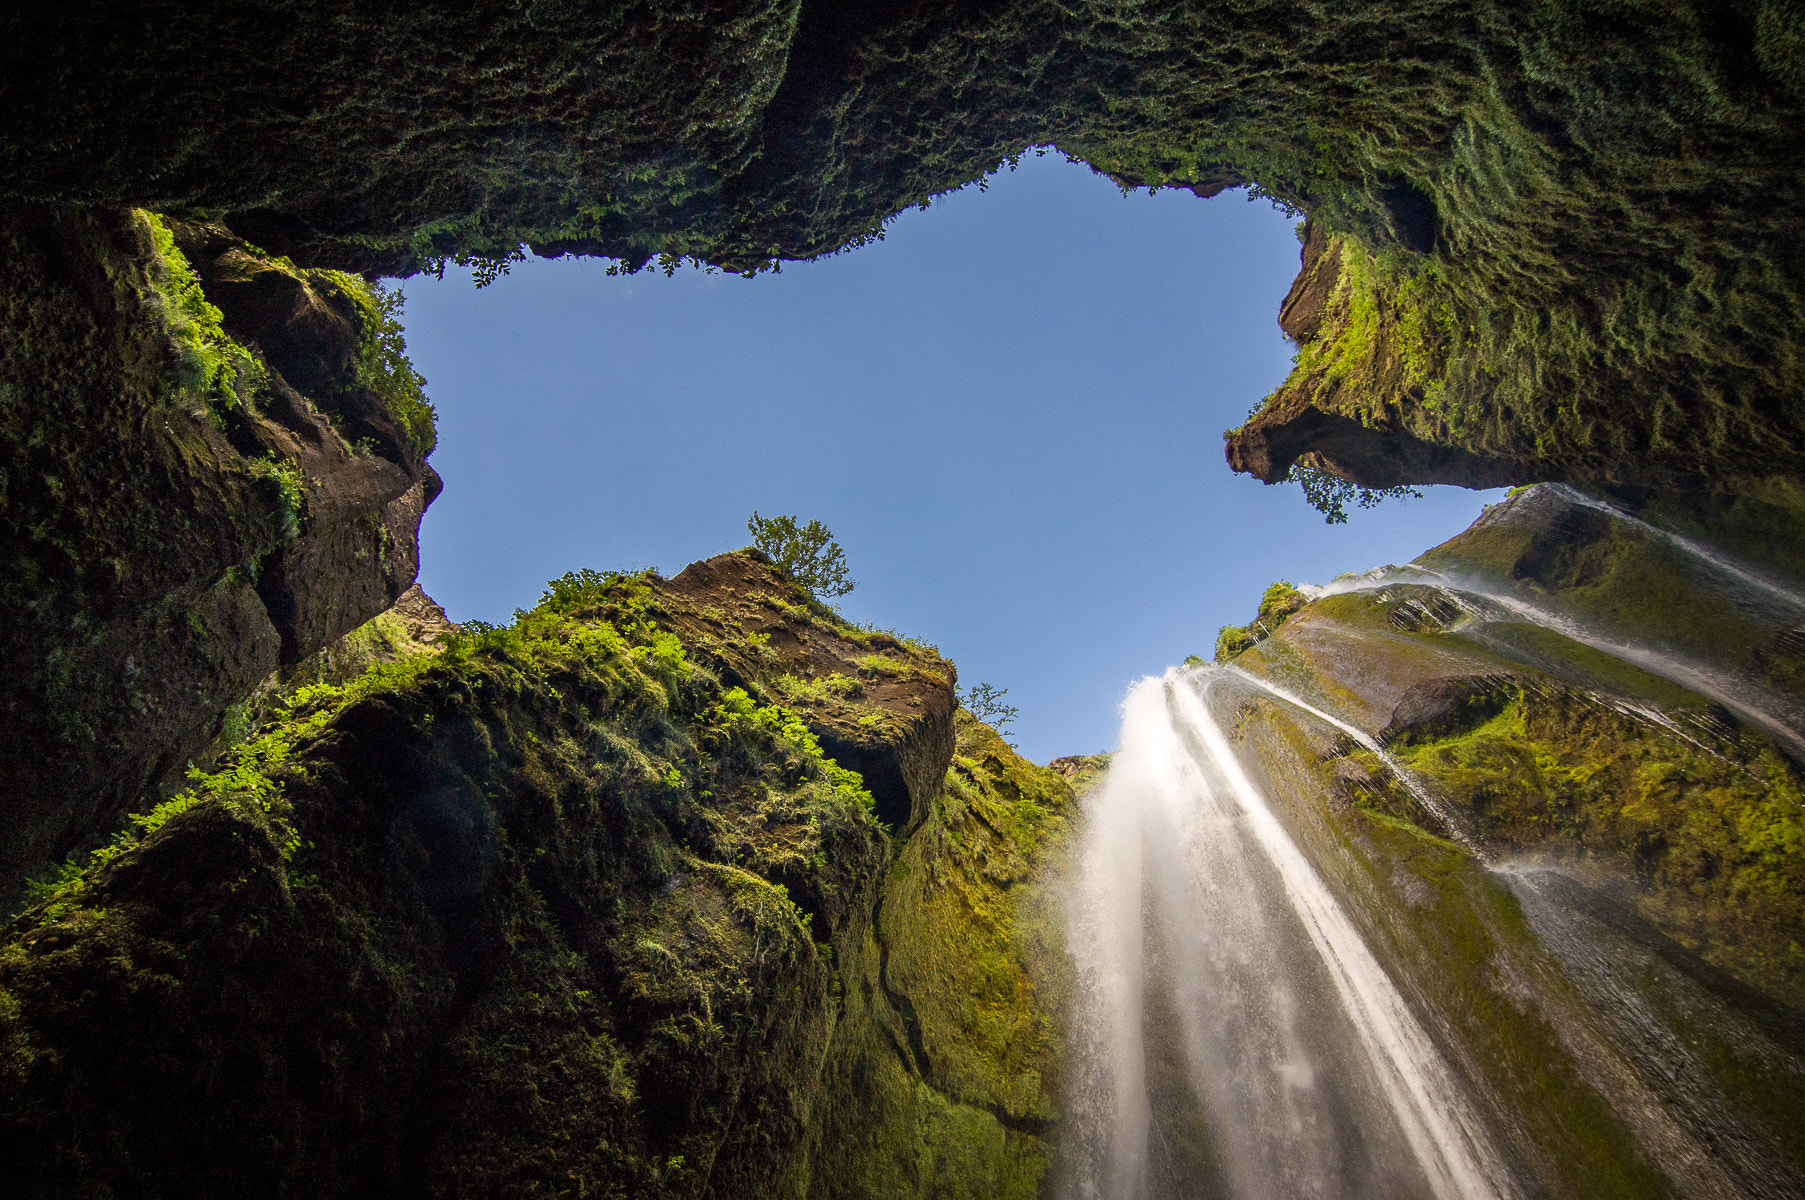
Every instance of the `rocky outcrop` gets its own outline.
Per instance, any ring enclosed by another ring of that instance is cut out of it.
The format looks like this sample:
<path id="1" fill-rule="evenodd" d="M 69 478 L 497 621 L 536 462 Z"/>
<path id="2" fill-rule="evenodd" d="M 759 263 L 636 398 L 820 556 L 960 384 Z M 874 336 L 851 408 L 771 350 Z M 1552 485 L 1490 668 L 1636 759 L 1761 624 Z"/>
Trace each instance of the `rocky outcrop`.
<path id="1" fill-rule="evenodd" d="M 1331 748 L 1342 800 L 1358 810 L 1458 838 L 1497 861 L 1531 861 L 1556 867 L 1619 901 L 1680 948 L 1786 1005 L 1805 1001 L 1805 873 L 1789 849 L 1805 834 L 1796 798 L 1805 794 L 1798 729 L 1805 728 L 1805 643 L 1790 634 L 1805 614 L 1805 584 L 1796 557 L 1802 508 L 1789 490 L 1638 506 L 1625 499 L 1544 484 L 1489 510 L 1471 528 L 1407 565 L 1356 578 L 1298 608 L 1268 637 L 1230 651 L 1239 666 L 1270 677 L 1374 735 L 1428 792 L 1414 791 L 1388 767 L 1346 740 Z"/>
<path id="2" fill-rule="evenodd" d="M 1282 626 L 1283 622 L 1307 603 L 1307 596 L 1289 581 L 1278 581 L 1268 587 L 1263 595 L 1254 619 L 1243 627 L 1225 626 L 1219 629 L 1214 659 L 1218 663 L 1269 637 Z"/>
<path id="3" fill-rule="evenodd" d="M 1328 471 L 1365 488 L 1380 489 L 1417 483 L 1449 484 L 1473 488 L 1495 488 L 1522 481 L 1527 467 L 1522 461 L 1473 453 L 1396 429 L 1370 426 L 1353 417 L 1321 411 L 1302 399 L 1284 406 L 1265 409 L 1226 437 L 1225 455 L 1231 470 L 1252 475 L 1266 483 L 1284 482 L 1296 464 Z"/>
<path id="4" fill-rule="evenodd" d="M 1057 1076 L 1058 956 L 1040 882 L 1061 838 L 1072 793 L 966 715 L 954 722 L 951 666 L 929 649 L 841 622 L 752 551 L 701 562 L 675 578 L 581 572 L 553 581 L 540 605 L 507 628 L 436 634 L 436 649 L 380 656 L 355 680 L 305 687 L 227 760 L 38 897 L 0 943 L 0 1154 L 25 1190 L 181 1195 L 512 1195 L 555 1188 L 647 1196 L 1035 1196 L 1051 1160 Z M 904 782 L 890 802 L 921 807 L 906 842 L 858 776 L 821 753 L 830 730 Z M 932 752 L 939 785 L 916 798 L 917 764 Z"/>
<path id="5" fill-rule="evenodd" d="M 654 583 L 656 616 L 685 639 L 722 678 L 746 685 L 770 687 L 809 721 L 830 758 L 859 773 L 877 801 L 877 815 L 898 833 L 907 835 L 921 822 L 941 787 L 953 747 L 956 668 L 933 651 L 910 645 L 889 634 L 864 632 L 835 620 L 817 602 L 774 573 L 758 550 L 694 563 L 668 583 Z"/>
<path id="6" fill-rule="evenodd" d="M 1106 772 L 1112 756 L 1108 752 L 1090 755 L 1065 756 L 1048 763 L 1048 769 L 1065 779 L 1075 792 L 1084 793 L 1102 779 Z"/>
<path id="7" fill-rule="evenodd" d="M 391 382 L 364 360 L 368 316 L 345 291 L 368 287 L 355 279 L 335 286 L 258 255 L 225 233 L 163 223 L 145 214 L 106 215 L 59 207 L 10 205 L 0 221 L 0 540 L 0 699 L 11 723 L 0 763 L 0 895 L 13 898 L 23 877 L 113 829 L 132 805 L 149 805 L 219 733 L 223 717 L 279 666 L 295 663 L 387 608 L 414 581 L 419 517 L 439 487 L 418 442 L 402 434 L 376 391 Z M 287 279 L 286 289 L 235 290 L 218 269 L 222 256 L 244 272 Z M 180 246 L 196 249 L 197 276 Z"/>
<path id="8" fill-rule="evenodd" d="M 1341 264 L 1340 247 L 1321 224 L 1305 219 L 1299 230 L 1302 243 L 1300 271 L 1280 306 L 1278 323 L 1288 338 L 1295 342 L 1306 342 L 1314 338 L 1321 326 L 1326 308 L 1339 280 Z"/>

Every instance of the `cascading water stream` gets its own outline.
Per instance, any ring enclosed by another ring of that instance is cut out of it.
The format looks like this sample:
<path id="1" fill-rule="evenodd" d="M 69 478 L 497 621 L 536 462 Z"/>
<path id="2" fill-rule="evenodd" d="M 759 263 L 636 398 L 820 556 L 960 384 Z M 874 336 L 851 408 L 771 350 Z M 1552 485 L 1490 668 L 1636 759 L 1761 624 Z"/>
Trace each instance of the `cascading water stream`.
<path id="1" fill-rule="evenodd" d="M 1767 578 L 1754 567 L 1736 560 L 1677 532 L 1648 522 L 1602 500 L 1592 497 L 1564 484 L 1545 484 L 1541 486 L 1570 504 L 1601 512 L 1650 536 L 1669 544 L 1710 567 L 1738 585 L 1761 593 L 1793 609 L 1805 611 L 1805 594 Z"/>
<path id="2" fill-rule="evenodd" d="M 1311 714 L 1344 734 L 1375 756 L 1422 806 L 1440 822 L 1448 836 L 1481 861 L 1486 861 L 1488 857 L 1454 811 L 1425 787 L 1369 734 L 1313 705 L 1278 685 L 1235 666 L 1223 668 L 1235 677 L 1285 703 Z"/>
<path id="3" fill-rule="evenodd" d="M 1759 1022 L 1724 1004 L 1686 973 L 1667 964 L 1632 922 L 1620 924 L 1618 902 L 1574 879 L 1558 864 L 1531 857 L 1495 862 L 1464 836 L 1460 840 L 1513 893 L 1534 936 L 1584 1002 L 1591 1017 L 1559 1024 L 1568 1044 L 1637 1139 L 1638 1146 L 1659 1166 L 1676 1194 L 1699 1199 L 1799 1195 L 1799 1172 L 1733 1103 L 1709 1064 L 1728 1047 L 1780 1075 L 1801 1071 L 1797 1050 L 1769 1038 Z M 1341 580 L 1317 594 L 1376 590 L 1401 584 L 1431 587 L 1460 602 L 1462 611 L 1481 622 L 1523 620 L 1635 665 L 1717 701 L 1796 749 L 1805 749 L 1797 710 L 1753 681 L 1649 647 L 1605 635 L 1580 621 L 1486 584 L 1413 565 Z M 1373 740 L 1345 722 L 1255 674 L 1229 667 L 1253 687 L 1320 720 L 1374 750 Z M 1461 828 L 1398 764 L 1386 762 L 1396 776 L 1452 832 Z M 1616 705 L 1699 745 L 1662 711 L 1621 699 Z M 1709 1046 L 1700 1045 L 1699 1029 L 1714 1029 Z"/>
<path id="4" fill-rule="evenodd" d="M 1805 757 L 1805 717 L 1793 712 L 1775 715 L 1792 707 L 1784 699 L 1748 681 L 1719 670 L 1655 648 L 1608 636 L 1569 616 L 1563 615 L 1477 580 L 1454 576 L 1415 564 L 1384 574 L 1339 580 L 1313 594 L 1320 595 L 1376 591 L 1400 584 L 1416 584 L 1488 602 L 1523 622 L 1544 628 L 1673 682 L 1718 703 L 1782 741 L 1795 752 Z M 1398 578 L 1407 573 L 1421 578 Z"/>
<path id="5" fill-rule="evenodd" d="M 1579 622 L 1517 597 L 1470 581 L 1453 578 L 1431 571 L 1444 587 L 1493 602 L 1526 621 L 1545 628 L 1679 684 L 1721 704 L 1789 745 L 1795 752 L 1805 755 L 1805 734 L 1796 715 L 1779 716 L 1773 711 L 1784 706 L 1778 697 L 1763 694 L 1763 690 L 1720 671 L 1650 647 L 1603 635 Z"/>
<path id="6" fill-rule="evenodd" d="M 1241 765 L 1197 686 L 1240 679 L 1210 670 L 1141 681 L 1124 703 L 1121 747 L 1102 786 L 1088 800 L 1086 835 L 1068 895 L 1068 933 L 1079 984 L 1075 1078 L 1069 1116 L 1067 1186 L 1071 1195 L 1099 1200 L 1145 1200 L 1208 1195 L 1260 1200 L 1296 1197 L 1498 1200 L 1517 1194 L 1464 1092 L 1342 908 Z"/>

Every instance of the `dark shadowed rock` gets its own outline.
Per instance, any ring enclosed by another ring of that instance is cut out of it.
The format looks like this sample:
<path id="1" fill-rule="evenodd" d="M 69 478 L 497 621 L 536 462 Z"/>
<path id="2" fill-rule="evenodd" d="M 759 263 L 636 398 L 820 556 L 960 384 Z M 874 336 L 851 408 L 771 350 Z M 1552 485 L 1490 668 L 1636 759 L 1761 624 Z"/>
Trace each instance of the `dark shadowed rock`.
<path id="1" fill-rule="evenodd" d="M 1797 23 L 1778 2 L 1739 9 L 1681 0 L 1609 22 L 1566 7 L 1391 1 L 1300 12 L 1295 6 L 1158 0 L 1129 14 L 1098 0 L 914 0 L 854 6 L 779 0 L 652 0 L 636 5 L 432 1 L 370 10 L 338 1 L 219 8 L 140 0 L 132 4 L 14 4 L 0 19 L 0 195 L 102 211 L 138 205 L 211 219 L 303 265 L 402 273 L 475 258 L 494 270 L 523 251 L 607 255 L 632 268 L 691 257 L 742 272 L 864 244 L 899 212 L 979 179 L 1034 147 L 1056 146 L 1126 186 L 1184 188 L 1204 196 L 1252 182 L 1361 254 L 1355 322 L 1322 315 L 1340 347 L 1332 381 L 1309 362 L 1283 391 L 1293 440 L 1363 481 L 1454 482 L 1546 479 L 1670 485 L 1712 475 L 1749 478 L 1805 472 L 1805 280 Z M 1303 407 L 1384 431 L 1397 448 L 1355 455 L 1339 428 L 1297 421 Z M 258 269 L 221 280 L 280 316 L 290 282 Z M 1233 456 L 1258 473 L 1295 457 L 1277 446 Z M 1286 326 L 1308 327 L 1314 305 L 1305 302 Z"/>
<path id="2" fill-rule="evenodd" d="M 1059 962 L 1041 872 L 1065 830 L 1071 791 L 966 715 L 953 742 L 950 665 L 928 650 L 845 625 L 751 551 L 716 557 L 678 575 L 567 575 L 509 629 L 440 637 L 438 650 L 376 658 L 362 677 L 308 688 L 236 753 L 232 770 L 203 780 L 18 918 L 0 949 L 0 1158 L 25 1194 L 509 1196 L 572 1186 L 599 1195 L 695 1196 L 699 1163 L 720 1196 L 887 1197 L 918 1171 L 921 1136 L 946 1153 L 938 1189 L 961 1199 L 1035 1194 L 1050 1170 L 1057 1097 Z M 827 760 L 810 729 L 828 731 L 893 773 L 897 827 L 918 804 L 914 838 L 886 830 L 866 789 Z M 431 603 L 415 595 L 405 607 L 432 625 Z"/>
<path id="3" fill-rule="evenodd" d="M 405 443 L 357 376 L 358 315 L 223 233 L 194 236 L 203 284 L 220 261 L 283 285 L 221 290 L 226 330 L 268 367 L 257 402 L 228 409 L 200 393 L 171 327 L 168 275 L 144 218 L 15 205 L 0 213 L 0 527 L 6 566 L 0 580 L 0 702 L 12 722 L 0 762 L 0 896 L 13 897 L 22 878 L 112 828 L 129 808 L 152 801 L 214 740 L 225 714 L 279 666 L 297 662 L 386 609 L 414 581 L 419 519 L 440 483 Z M 277 361 L 295 364 L 319 403 L 289 382 Z M 277 465 L 296 483 L 292 498 L 278 487 Z M 370 435 L 381 452 L 363 453 L 350 442 Z M 281 353 L 264 353 L 259 332 Z"/>

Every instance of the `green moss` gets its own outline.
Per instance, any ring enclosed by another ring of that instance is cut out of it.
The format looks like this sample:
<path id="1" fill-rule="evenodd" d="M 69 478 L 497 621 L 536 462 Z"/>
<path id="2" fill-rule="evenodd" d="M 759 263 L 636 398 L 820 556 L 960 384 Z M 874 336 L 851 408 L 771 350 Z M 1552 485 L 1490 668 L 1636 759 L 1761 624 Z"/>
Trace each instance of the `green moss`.
<path id="1" fill-rule="evenodd" d="M 169 334 L 180 350 L 179 376 L 182 386 L 201 400 L 217 426 L 224 428 L 224 412 L 239 408 L 255 412 L 259 395 L 268 387 L 267 370 L 254 354 L 224 332 L 221 311 L 206 299 L 199 277 L 175 243 L 173 236 L 160 215 L 140 209 L 132 215 L 147 229 L 159 269 L 151 277 L 163 300 Z"/>
<path id="2" fill-rule="evenodd" d="M 1287 581 L 1278 581 L 1268 587 L 1263 595 L 1254 621 L 1243 627 L 1224 626 L 1219 632 L 1214 661 L 1221 663 L 1250 648 L 1272 635 L 1290 615 L 1302 608 L 1309 601 L 1294 585 Z"/>
<path id="3" fill-rule="evenodd" d="M 10 549 L 0 564 L 0 700 L 15 717 L 0 759 L 14 814 L 0 838 L 0 908 L 10 909 L 23 879 L 74 849 L 104 838 L 205 748 L 226 708 L 244 700 L 276 663 L 280 648 L 252 579 L 255 567 L 287 553 L 291 513 L 275 480 L 263 484 L 251 475 L 269 420 L 216 391 L 204 394 L 182 364 L 191 348 L 228 354 L 184 264 L 158 249 L 164 224 L 144 213 L 44 208 L 13 203 L 0 215 L 0 374 L 0 528 Z M 234 447 L 247 436 L 261 444 L 247 456 Z"/>
<path id="4" fill-rule="evenodd" d="M 209 23 L 204 40 L 180 21 L 152 27 L 133 51 L 112 48 L 101 13 L 34 12 L 12 18 L 13 126 L 2 168 L 14 194 L 120 206 L 155 196 L 172 211 L 225 213 L 303 264 L 394 272 L 471 261 L 486 279 L 531 247 L 611 256 L 623 270 L 695 259 L 746 272 L 867 243 L 900 211 L 986 177 L 1037 147 L 1057 146 L 1129 187 L 1219 186 L 1245 180 L 1337 233 L 1348 254 L 1346 322 L 1317 349 L 1308 403 L 1458 449 L 1507 457 L 1538 473 L 1748 474 L 1795 468 L 1801 300 L 1796 248 L 1773 232 L 1796 221 L 1797 23 L 1782 4 L 1730 15 L 1693 3 L 1639 3 L 1614 16 L 1562 5 L 1476 11 L 1467 5 L 1386 3 L 1311 13 L 1154 2 L 1127 15 L 1097 4 L 906 5 L 850 23 L 830 11 L 759 1 L 711 4 L 700 16 L 662 3 L 631 11 L 429 7 L 352 35 L 322 13 L 233 12 Z"/>
<path id="5" fill-rule="evenodd" d="M 884 714 L 857 751 L 932 757 L 951 720 L 950 665 L 891 640 L 854 638 L 814 614 L 774 629 L 759 596 L 790 587 L 750 555 L 716 558 L 681 577 L 579 571 L 550 582 L 540 603 L 503 627 L 473 625 L 424 653 L 381 621 L 359 632 L 226 758 L 107 847 L 49 881 L 0 946 L 0 1152 L 43 1185 L 160 1194 L 326 1194 L 401 1188 L 689 1196 L 706 1180 L 725 1195 L 1034 1197 L 1051 1169 L 1062 959 L 1043 880 L 1068 826 L 1071 792 L 1057 775 L 1021 760 L 991 729 L 961 717 L 955 762 L 920 829 L 895 853 L 861 777 L 822 753 L 823 738 L 859 712 Z M 884 649 L 878 682 L 813 667 L 809 654 L 849 654 Z M 372 663 L 349 681 L 336 672 L 359 658 Z"/>
<path id="6" fill-rule="evenodd" d="M 405 298 L 403 291 L 341 271 L 318 269 L 305 273 L 311 282 L 321 283 L 353 304 L 358 316 L 359 353 L 357 383 L 376 395 L 383 408 L 401 428 L 410 454 L 419 459 L 427 458 L 436 444 L 436 412 L 424 392 L 426 380 L 416 371 L 407 355 L 401 316 Z"/>
<path id="7" fill-rule="evenodd" d="M 823 701 L 832 698 L 857 699 L 864 694 L 864 682 L 856 677 L 838 673 L 832 673 L 813 679 L 803 680 L 791 675 L 780 676 L 775 685 L 783 694 L 805 700 Z"/>
<path id="8" fill-rule="evenodd" d="M 441 652 L 374 664 L 349 684 L 301 686 L 272 722 L 77 870 L 49 883 L 0 948 L 0 1139 L 9 1160 L 33 1179 L 170 1194 L 290 1190 L 314 1194 L 374 1186 L 428 1143 L 427 1175 L 508 1190 L 569 1186 L 642 1195 L 691 1195 L 698 1161 L 735 1194 L 770 1194 L 801 1138 L 834 1015 L 831 962 L 852 956 L 889 850 L 859 776 L 822 755 L 816 735 L 790 711 L 721 685 L 650 617 L 644 578 L 591 576 L 553 584 L 546 603 L 508 625 L 443 638 Z M 160 924 L 171 871 L 185 880 L 182 929 Z M 152 1032 L 184 1066 L 177 1080 L 143 1050 Z M 107 1028 L 78 1047 L 62 1041 L 67 1019 Z M 452 1082 L 420 1070 L 416 1056 L 432 1043 Z M 413 1111 L 417 1127 L 400 1140 L 384 1112 Z M 231 1066 L 245 1055 L 283 1067 L 247 1075 Z M 74 985 L 100 962 L 106 978 Z"/>
<path id="9" fill-rule="evenodd" d="M 1452 1058 L 1478 1093 L 1512 1115 L 1513 1128 L 1539 1151 L 1523 1163 L 1549 1194 L 1608 1196 L 1626 1200 L 1674 1195 L 1668 1181 L 1637 1147 L 1635 1132 L 1617 1113 L 1614 1096 L 1603 1093 L 1594 1057 L 1601 1051 L 1583 1001 L 1552 964 L 1517 900 L 1497 876 L 1456 845 L 1425 833 L 1411 820 L 1376 813 L 1365 804 L 1341 808 L 1333 785 L 1317 766 L 1320 749 L 1282 707 L 1263 707 L 1246 731 L 1266 769 L 1293 784 L 1282 795 L 1294 834 L 1361 930 L 1362 938 L 1413 1003 L 1426 1005 L 1452 1037 Z"/>
<path id="10" fill-rule="evenodd" d="M 1059 774 L 1023 760 L 987 725 L 961 713 L 954 762 L 930 816 L 901 849 L 885 883 L 876 924 L 859 959 L 842 963 L 842 972 L 869 971 L 870 991 L 850 998 L 834 1100 L 823 1109 L 811 1196 L 840 1197 L 1037 1198 L 1051 1183 L 1058 1109 L 1058 1065 L 1066 982 L 1050 882 L 1074 817 L 1073 793 Z"/>
<path id="11" fill-rule="evenodd" d="M 1505 853 L 1542 853 L 1631 883 L 1636 907 L 1650 922 L 1709 961 L 1789 1004 L 1805 995 L 1805 787 L 1791 762 L 1759 734 L 1744 733 L 1738 741 L 1707 745 L 1570 692 L 1512 692 L 1508 704 L 1478 722 L 1393 748 L 1403 763 L 1455 803 L 1484 841 Z M 1376 790 L 1401 815 L 1407 799 L 1378 772 Z"/>
<path id="12" fill-rule="evenodd" d="M 873 654 L 859 658 L 858 667 L 861 675 L 870 678 L 891 678 L 903 676 L 910 673 L 915 669 L 909 664 L 883 654 Z"/>

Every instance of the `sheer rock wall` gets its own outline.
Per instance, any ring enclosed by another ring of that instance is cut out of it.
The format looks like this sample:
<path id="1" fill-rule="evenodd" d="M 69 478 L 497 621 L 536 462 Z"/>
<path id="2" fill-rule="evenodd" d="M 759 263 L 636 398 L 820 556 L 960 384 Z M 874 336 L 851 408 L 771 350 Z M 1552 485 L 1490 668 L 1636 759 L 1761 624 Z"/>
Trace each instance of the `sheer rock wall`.
<path id="1" fill-rule="evenodd" d="M 146 216 L 13 204 L 0 213 L 0 500 L 0 560 L 0 698 L 10 722 L 0 768 L 0 896 L 14 897 L 22 877 L 115 827 L 128 809 L 179 778 L 217 735 L 229 709 L 281 664 L 294 663 L 387 608 L 414 580 L 419 518 L 440 484 L 356 373 L 359 314 L 344 298 L 312 287 L 290 268 L 269 269 L 293 286 L 268 300 L 255 321 L 230 288 L 216 287 L 226 331 L 237 334 L 243 399 L 206 373 L 218 344 L 183 343 L 170 265 Z M 316 351 L 316 371 L 291 383 L 282 370 L 304 350 Z"/>

